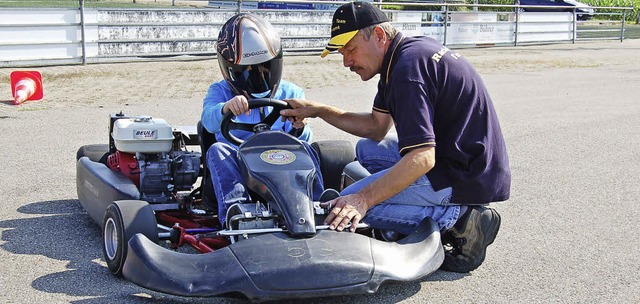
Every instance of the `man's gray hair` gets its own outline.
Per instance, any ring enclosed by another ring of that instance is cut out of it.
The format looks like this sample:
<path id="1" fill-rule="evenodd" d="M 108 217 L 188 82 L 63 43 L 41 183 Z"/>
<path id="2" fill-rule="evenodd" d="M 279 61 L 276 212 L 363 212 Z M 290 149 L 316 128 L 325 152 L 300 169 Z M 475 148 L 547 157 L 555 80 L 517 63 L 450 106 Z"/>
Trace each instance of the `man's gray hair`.
<path id="1" fill-rule="evenodd" d="M 364 39 L 368 41 L 372 34 L 375 27 L 380 26 L 384 31 L 386 35 L 390 40 L 394 39 L 397 34 L 398 34 L 398 30 L 389 22 L 384 22 L 382 23 L 381 23 L 369 26 L 360 30 Z"/>

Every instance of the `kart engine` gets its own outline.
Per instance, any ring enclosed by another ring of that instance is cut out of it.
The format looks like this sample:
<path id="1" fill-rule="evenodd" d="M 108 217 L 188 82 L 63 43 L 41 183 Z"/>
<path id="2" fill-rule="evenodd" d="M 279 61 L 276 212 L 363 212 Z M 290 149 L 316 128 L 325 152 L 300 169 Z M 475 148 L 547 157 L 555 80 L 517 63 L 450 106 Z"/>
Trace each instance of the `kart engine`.
<path id="1" fill-rule="evenodd" d="M 136 185 L 140 191 L 141 199 L 151 203 L 165 203 L 171 200 L 177 191 L 186 191 L 191 190 L 198 177 L 200 166 L 200 152 L 182 151 L 180 143 L 174 144 L 174 139 L 172 127 L 166 121 L 145 116 L 120 118 L 113 121 L 112 135 L 115 151 L 107 157 L 107 164 L 110 169 L 120 172 L 131 179 Z"/>

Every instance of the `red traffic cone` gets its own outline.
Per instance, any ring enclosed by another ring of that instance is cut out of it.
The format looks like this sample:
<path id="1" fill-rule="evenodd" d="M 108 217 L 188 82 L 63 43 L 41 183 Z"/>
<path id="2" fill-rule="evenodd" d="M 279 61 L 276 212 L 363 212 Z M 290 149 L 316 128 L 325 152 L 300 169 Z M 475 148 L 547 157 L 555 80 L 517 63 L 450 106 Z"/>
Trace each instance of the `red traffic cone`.
<path id="1" fill-rule="evenodd" d="M 42 79 L 40 72 L 34 71 L 15 71 L 10 74 L 12 93 L 14 100 L 14 104 L 18 105 L 27 100 L 39 100 L 43 98 Z"/>

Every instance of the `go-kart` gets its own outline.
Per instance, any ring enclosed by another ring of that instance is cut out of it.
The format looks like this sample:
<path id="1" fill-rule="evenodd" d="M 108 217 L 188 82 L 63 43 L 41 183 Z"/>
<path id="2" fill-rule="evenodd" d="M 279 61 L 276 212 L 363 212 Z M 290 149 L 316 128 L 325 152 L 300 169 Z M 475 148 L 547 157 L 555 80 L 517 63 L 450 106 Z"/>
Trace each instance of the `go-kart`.
<path id="1" fill-rule="evenodd" d="M 312 179 L 317 173 L 310 155 L 298 139 L 282 131 L 272 131 L 270 127 L 279 117 L 279 110 L 289 106 L 283 101 L 268 99 L 250 100 L 250 108 L 273 107 L 273 112 L 257 124 L 236 123 L 231 114 L 224 116 L 221 131 L 227 140 L 237 144 L 241 170 L 252 198 L 252 203 L 236 203 L 228 209 L 227 214 L 217 214 L 216 204 L 203 155 L 212 142 L 212 135 L 202 127 L 174 128 L 163 120 L 149 117 L 112 114 L 109 120 L 109 143 L 81 147 L 77 154 L 77 192 L 80 203 L 92 219 L 102 227 L 104 261 L 111 272 L 147 289 L 182 296 L 219 296 L 241 294 L 253 301 L 308 297 L 320 297 L 359 293 L 374 293 L 385 281 L 412 281 L 437 271 L 444 257 L 438 226 L 430 219 L 425 220 L 415 232 L 395 242 L 380 241 L 365 224 L 359 224 L 355 233 L 334 231 L 322 224 L 329 211 L 325 205 L 312 199 Z M 339 190 L 368 174 L 355 160 L 354 148 L 349 142 L 329 140 L 311 144 L 319 156 L 325 186 Z M 235 129 L 255 132 L 244 142 L 233 135 Z M 218 219 L 221 215 L 227 219 L 223 226 Z"/>

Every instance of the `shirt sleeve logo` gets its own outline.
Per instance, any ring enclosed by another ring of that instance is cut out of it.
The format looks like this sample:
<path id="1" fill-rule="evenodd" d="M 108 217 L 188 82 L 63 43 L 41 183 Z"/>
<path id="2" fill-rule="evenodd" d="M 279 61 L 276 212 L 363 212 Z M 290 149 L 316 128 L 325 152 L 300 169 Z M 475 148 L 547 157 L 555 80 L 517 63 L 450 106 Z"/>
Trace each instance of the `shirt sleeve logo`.
<path id="1" fill-rule="evenodd" d="M 434 53 L 431 57 L 434 61 L 439 62 L 442 58 L 443 56 L 449 52 L 450 52 L 450 56 L 454 59 L 458 60 L 461 56 L 460 54 L 452 51 L 448 48 L 446 47 L 441 48 L 438 52 Z"/>

